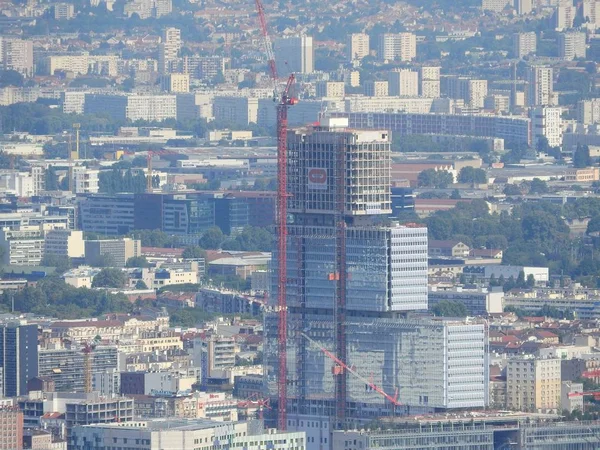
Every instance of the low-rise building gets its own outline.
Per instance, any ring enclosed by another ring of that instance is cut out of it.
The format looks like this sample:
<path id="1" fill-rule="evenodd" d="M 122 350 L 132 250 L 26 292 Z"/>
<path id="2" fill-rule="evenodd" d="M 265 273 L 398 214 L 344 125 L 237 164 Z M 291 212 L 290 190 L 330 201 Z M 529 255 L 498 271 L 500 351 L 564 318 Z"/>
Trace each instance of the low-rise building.
<path id="1" fill-rule="evenodd" d="M 44 255 L 45 241 L 43 228 L 36 226 L 22 226 L 14 229 L 4 227 L 0 232 L 0 246 L 3 250 L 2 255 L 2 263 L 7 265 L 40 266 Z"/>
<path id="2" fill-rule="evenodd" d="M 83 235 L 82 231 L 57 229 L 46 232 L 45 237 L 45 254 L 71 258 L 83 258 L 85 254 Z"/>
<path id="3" fill-rule="evenodd" d="M 87 264 L 93 265 L 97 265 L 102 261 L 106 265 L 117 267 L 125 267 L 128 259 L 141 256 L 141 244 L 140 240 L 128 238 L 120 238 L 122 239 L 88 240 L 85 241 L 85 259 Z"/>
<path id="4" fill-rule="evenodd" d="M 504 292 L 500 289 L 497 291 L 490 291 L 484 288 L 480 289 L 466 289 L 460 288 L 442 289 L 435 287 L 430 287 L 428 295 L 428 304 L 430 309 L 441 301 L 445 301 L 456 302 L 464 304 L 470 315 L 484 315 L 492 313 L 499 313 L 503 312 L 503 308 Z"/>

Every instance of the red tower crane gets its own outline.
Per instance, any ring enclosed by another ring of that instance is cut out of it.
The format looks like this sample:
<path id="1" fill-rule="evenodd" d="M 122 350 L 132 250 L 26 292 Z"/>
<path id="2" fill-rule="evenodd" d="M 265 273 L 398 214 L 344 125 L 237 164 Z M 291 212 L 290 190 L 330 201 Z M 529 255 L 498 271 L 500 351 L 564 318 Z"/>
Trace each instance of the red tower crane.
<path id="1" fill-rule="evenodd" d="M 287 305 L 286 293 L 287 271 L 287 166 L 287 142 L 288 108 L 299 101 L 293 95 L 293 86 L 295 82 L 295 76 L 292 72 L 289 76 L 285 88 L 282 93 L 279 92 L 278 83 L 279 79 L 272 44 L 269 35 L 262 0 L 255 0 L 263 41 L 264 48 L 268 61 L 276 106 L 277 122 L 276 126 L 277 140 L 277 174 L 278 178 L 276 223 L 277 227 L 278 277 L 278 286 L 277 290 L 278 300 L 277 308 L 278 312 L 278 426 L 281 431 L 286 430 L 287 392 Z"/>

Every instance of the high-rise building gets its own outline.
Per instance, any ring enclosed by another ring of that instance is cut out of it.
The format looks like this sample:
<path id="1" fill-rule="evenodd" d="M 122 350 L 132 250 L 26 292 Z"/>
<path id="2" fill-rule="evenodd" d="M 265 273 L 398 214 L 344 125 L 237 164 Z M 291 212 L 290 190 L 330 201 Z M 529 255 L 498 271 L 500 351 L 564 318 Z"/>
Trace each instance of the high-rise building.
<path id="1" fill-rule="evenodd" d="M 559 57 L 567 61 L 571 61 L 577 58 L 586 58 L 586 34 L 582 32 L 567 32 L 565 33 L 560 33 L 558 37 Z"/>
<path id="2" fill-rule="evenodd" d="M 370 44 L 369 35 L 365 33 L 353 33 L 348 36 L 347 41 L 346 48 L 348 60 L 352 61 L 356 60 L 360 60 L 366 56 L 368 56 L 370 51 Z"/>
<path id="3" fill-rule="evenodd" d="M 34 66 L 33 57 L 33 42 L 26 40 L 1 37 L 0 40 L 0 50 L 1 64 L 4 70 L 13 70 L 18 72 L 27 77 L 33 76 L 33 70 Z"/>
<path id="4" fill-rule="evenodd" d="M 365 96 L 374 97 L 387 97 L 389 94 L 389 85 L 388 81 L 369 81 L 364 84 L 364 92 Z"/>
<path id="5" fill-rule="evenodd" d="M 19 450 L 23 449 L 24 419 L 23 412 L 16 407 L 2 407 L 0 410 L 0 450 Z"/>
<path id="6" fill-rule="evenodd" d="M 465 77 L 447 76 L 444 79 L 444 90 L 448 98 L 461 99 L 473 108 L 483 108 L 488 91 L 487 80 L 479 79 L 473 79 Z"/>
<path id="7" fill-rule="evenodd" d="M 528 86 L 527 90 L 528 96 L 528 106 L 549 105 L 554 104 L 553 79 L 553 70 L 551 67 L 537 66 L 530 66 L 528 69 Z"/>
<path id="8" fill-rule="evenodd" d="M 512 0 L 482 0 L 482 10 L 484 11 L 501 12 L 509 6 L 512 6 Z"/>
<path id="9" fill-rule="evenodd" d="M 514 56 L 520 59 L 526 56 L 536 53 L 537 47 L 537 36 L 535 32 L 525 32 L 521 33 L 516 33 L 514 36 Z"/>
<path id="10" fill-rule="evenodd" d="M 509 360 L 506 368 L 507 386 L 507 392 L 506 399 L 508 408 L 522 411 L 535 412 L 557 412 L 560 408 L 561 382 L 561 359 L 538 359 L 531 357 L 517 357 Z"/>
<path id="11" fill-rule="evenodd" d="M 75 18 L 75 12 L 74 5 L 70 3 L 58 3 L 54 5 L 54 16 L 55 20 L 69 20 Z"/>
<path id="12" fill-rule="evenodd" d="M 301 35 L 302 36 L 279 38 L 274 43 L 274 51 L 277 64 L 277 70 L 279 75 L 286 78 L 291 73 L 312 73 L 314 70 L 314 58 L 313 39 L 311 36 Z"/>
<path id="13" fill-rule="evenodd" d="M 514 5 L 517 15 L 525 15 L 530 14 L 533 10 L 533 0 L 515 0 Z"/>
<path id="14" fill-rule="evenodd" d="M 419 74 L 418 72 L 405 69 L 396 69 L 388 73 L 389 96 L 406 96 L 415 97 L 419 95 Z"/>
<path id="15" fill-rule="evenodd" d="M 323 354 L 320 346 L 334 353 L 359 373 L 370 374 L 374 383 L 392 397 L 398 387 L 398 401 L 416 411 L 486 405 L 487 401 L 485 334 L 485 324 L 402 318 L 407 311 L 427 309 L 427 229 L 421 226 L 403 226 L 394 223 L 382 224 L 381 219 L 391 214 L 390 175 L 390 134 L 383 130 L 348 130 L 346 119 L 324 119 L 319 127 L 288 130 L 288 162 L 287 289 L 287 330 L 288 428 L 307 429 L 296 418 L 304 416 L 334 417 L 340 413 L 335 405 L 345 401 L 343 412 L 349 417 L 366 418 L 371 414 L 383 415 L 393 413 L 389 402 L 380 394 L 352 376 Z M 272 313 L 265 316 L 265 380 L 272 396 L 277 392 L 277 314 Z M 280 255 L 274 252 L 272 268 L 278 267 Z M 270 301 L 277 305 L 277 289 L 273 289 Z M 276 269 L 272 274 L 272 285 L 277 286 Z M 445 356 L 439 357 L 441 347 Z"/>
<path id="16" fill-rule="evenodd" d="M 564 4 L 556 7 L 555 14 L 555 28 L 560 31 L 561 30 L 568 29 L 573 27 L 574 22 L 577 12 L 577 8 L 572 4 Z"/>
<path id="17" fill-rule="evenodd" d="M 378 55 L 380 60 L 391 60 L 410 61 L 416 58 L 416 37 L 414 34 L 405 32 L 395 34 L 389 33 L 385 33 L 379 36 L 379 40 Z"/>
<path id="18" fill-rule="evenodd" d="M 600 0 L 584 0 L 582 6 L 582 15 L 585 19 L 589 19 L 589 23 L 596 28 L 600 22 Z"/>
<path id="19" fill-rule="evenodd" d="M 422 66 L 419 71 L 420 84 L 419 95 L 426 98 L 440 98 L 440 67 L 436 66 Z"/>
<path id="20" fill-rule="evenodd" d="M 179 29 L 171 27 L 163 29 L 162 41 L 159 45 L 159 61 L 158 66 L 160 74 L 167 74 L 171 72 L 171 66 L 178 58 L 182 43 L 181 38 L 181 33 Z"/>
<path id="21" fill-rule="evenodd" d="M 589 100 L 582 100 L 578 102 L 577 107 L 577 121 L 585 125 L 588 125 L 596 123 L 600 123 L 600 99 L 593 99 Z"/>
<path id="22" fill-rule="evenodd" d="M 553 147 L 560 147 L 562 144 L 563 135 L 562 134 L 562 122 L 561 115 L 563 110 L 559 107 L 554 107 L 538 106 L 530 109 L 531 126 L 533 131 L 533 137 L 534 147 L 537 147 L 540 138 L 544 136 L 547 140 L 549 145 Z"/>
<path id="23" fill-rule="evenodd" d="M 316 97 L 320 98 L 324 97 L 331 98 L 340 98 L 344 97 L 345 93 L 345 83 L 341 81 L 320 81 L 316 83 Z"/>
<path id="24" fill-rule="evenodd" d="M 6 397 L 13 397 L 27 394 L 27 383 L 30 379 L 38 376 L 38 329 L 37 325 L 22 325 L 19 323 L 10 323 L 0 327 L 0 366 L 2 369 L 2 394 Z"/>
<path id="25" fill-rule="evenodd" d="M 163 76 L 161 80 L 161 86 L 164 91 L 176 93 L 184 93 L 189 92 L 189 84 L 190 86 L 189 78 L 189 74 L 177 73 L 173 73 L 168 75 Z"/>

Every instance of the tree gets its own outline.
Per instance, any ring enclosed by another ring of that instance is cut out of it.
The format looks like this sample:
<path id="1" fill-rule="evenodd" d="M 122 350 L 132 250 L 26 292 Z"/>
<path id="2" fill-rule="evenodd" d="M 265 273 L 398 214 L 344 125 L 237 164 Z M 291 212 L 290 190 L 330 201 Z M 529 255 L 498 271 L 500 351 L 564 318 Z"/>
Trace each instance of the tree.
<path id="1" fill-rule="evenodd" d="M 122 288 L 126 286 L 127 282 L 127 276 L 121 269 L 113 268 L 104 268 L 95 276 L 92 282 L 92 287 Z"/>
<path id="2" fill-rule="evenodd" d="M 453 183 L 453 178 L 452 174 L 447 171 L 441 170 L 430 169 L 426 169 L 418 175 L 418 185 L 421 187 L 433 187 L 439 189 L 446 189 L 449 185 Z"/>
<path id="3" fill-rule="evenodd" d="M 478 168 L 474 168 L 470 166 L 466 166 L 461 169 L 459 173 L 458 180 L 461 183 L 466 183 L 483 184 L 488 182 L 487 173 L 482 169 Z"/>
<path id="4" fill-rule="evenodd" d="M 5 70 L 0 72 L 0 87 L 14 86 L 15 87 L 22 87 L 24 82 L 24 77 L 19 72 L 12 70 Z"/>
<path id="5" fill-rule="evenodd" d="M 114 258 L 111 254 L 105 253 L 97 256 L 90 260 L 89 262 L 92 267 L 114 267 L 116 264 Z"/>
<path id="6" fill-rule="evenodd" d="M 137 281 L 135 285 L 135 289 L 142 290 L 147 290 L 148 288 L 148 287 L 144 281 L 140 279 L 140 280 Z"/>
<path id="7" fill-rule="evenodd" d="M 521 195 L 522 195 L 522 192 L 519 186 L 515 184 L 506 184 L 504 188 L 503 193 L 508 196 Z"/>
<path id="8" fill-rule="evenodd" d="M 533 274 L 529 274 L 527 278 L 526 283 L 527 287 L 534 287 L 535 285 L 535 279 Z"/>
<path id="9" fill-rule="evenodd" d="M 54 166 L 50 166 L 45 172 L 45 178 L 44 182 L 45 186 L 45 190 L 50 191 L 55 191 L 59 189 L 58 181 L 58 177 L 56 173 L 56 170 Z"/>
<path id="10" fill-rule="evenodd" d="M 150 264 L 144 256 L 139 256 L 135 257 L 132 257 L 128 259 L 126 263 L 126 267 L 131 268 L 146 268 L 151 266 Z"/>
<path id="11" fill-rule="evenodd" d="M 246 226 L 241 233 L 232 238 L 225 240 L 222 245 L 222 250 L 247 251 L 262 251 L 266 252 L 272 250 L 273 242 L 273 234 L 267 229 L 258 227 Z"/>
<path id="12" fill-rule="evenodd" d="M 591 160 L 589 147 L 586 145 L 577 144 L 577 146 L 573 156 L 573 164 L 575 168 L 583 168 L 591 166 Z"/>
<path id="13" fill-rule="evenodd" d="M 463 303 L 455 301 L 451 301 L 443 300 L 433 306 L 432 311 L 435 316 L 448 317 L 465 317 L 468 315 L 468 311 L 466 307 Z"/>
<path id="14" fill-rule="evenodd" d="M 546 182 L 538 178 L 534 178 L 531 182 L 530 184 L 529 193 L 532 194 L 543 194 L 548 192 L 549 190 Z"/>
<path id="15" fill-rule="evenodd" d="M 206 256 L 206 252 L 201 247 L 197 246 L 189 246 L 184 249 L 184 250 L 182 255 L 184 259 L 190 259 L 205 258 Z"/>
<path id="16" fill-rule="evenodd" d="M 224 235 L 219 227 L 211 227 L 203 234 L 199 241 L 200 247 L 207 249 L 219 249 L 224 239 Z"/>

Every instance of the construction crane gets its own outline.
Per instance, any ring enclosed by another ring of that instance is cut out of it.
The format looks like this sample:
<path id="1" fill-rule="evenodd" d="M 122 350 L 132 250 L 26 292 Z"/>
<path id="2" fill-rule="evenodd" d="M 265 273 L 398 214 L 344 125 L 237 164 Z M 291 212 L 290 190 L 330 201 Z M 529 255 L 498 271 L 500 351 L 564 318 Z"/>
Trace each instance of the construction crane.
<path id="1" fill-rule="evenodd" d="M 362 381 L 374 391 L 378 393 L 395 406 L 400 406 L 403 404 L 398 401 L 398 389 L 396 388 L 394 396 L 389 395 L 381 388 L 357 372 L 355 368 L 349 366 L 343 361 L 324 347 L 304 333 L 300 331 L 300 335 L 302 336 L 319 349 L 329 358 L 337 364 L 332 369 L 333 375 L 337 377 L 342 373 L 346 372 L 351 374 Z"/>
<path id="2" fill-rule="evenodd" d="M 278 178 L 276 227 L 277 225 L 278 283 L 277 293 L 278 297 L 277 309 L 278 313 L 278 427 L 281 431 L 286 430 L 287 392 L 287 304 L 286 292 L 287 272 L 287 167 L 287 143 L 288 109 L 299 101 L 292 93 L 295 82 L 295 74 L 290 74 L 283 92 L 279 92 L 278 82 L 279 82 L 273 49 L 267 26 L 264 8 L 261 0 L 255 0 L 263 41 L 264 49 L 267 56 L 274 96 L 273 99 L 276 103 L 276 112 L 277 122 L 276 126 L 277 140 L 277 174 Z"/>
<path id="3" fill-rule="evenodd" d="M 82 351 L 84 355 L 84 393 L 92 393 L 92 355 L 93 347 L 90 343 L 85 343 L 83 347 Z"/>
<path id="4" fill-rule="evenodd" d="M 238 402 L 238 408 L 244 409 L 248 410 L 255 407 L 258 411 L 258 417 L 261 421 L 263 418 L 263 411 L 266 407 L 266 409 L 270 409 L 270 402 L 269 398 L 260 398 L 256 395 L 251 395 L 248 399 Z"/>
<path id="5" fill-rule="evenodd" d="M 569 393 L 566 395 L 570 398 L 574 397 L 587 396 L 591 396 L 595 399 L 593 400 L 599 401 L 600 399 L 600 391 L 586 391 L 582 392 L 575 392 Z"/>
<path id="6" fill-rule="evenodd" d="M 153 188 L 152 167 L 152 160 L 153 152 L 149 150 L 148 149 L 147 158 L 147 170 L 146 183 L 147 181 L 146 191 L 147 193 L 151 193 L 153 192 Z"/>

